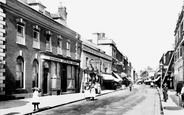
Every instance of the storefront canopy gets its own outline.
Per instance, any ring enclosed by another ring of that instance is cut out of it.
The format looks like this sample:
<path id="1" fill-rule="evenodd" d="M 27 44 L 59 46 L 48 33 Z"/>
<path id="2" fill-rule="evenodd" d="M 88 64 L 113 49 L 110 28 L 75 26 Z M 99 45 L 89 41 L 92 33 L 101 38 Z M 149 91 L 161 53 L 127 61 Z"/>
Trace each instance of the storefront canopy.
<path id="1" fill-rule="evenodd" d="M 112 74 L 120 81 L 124 80 L 118 75 L 118 74 L 113 72 Z"/>
<path id="2" fill-rule="evenodd" d="M 159 77 L 158 77 L 152 81 L 154 82 L 158 81 L 161 77 L 160 75 Z"/>
<path id="3" fill-rule="evenodd" d="M 119 82 L 119 79 L 118 79 L 114 77 L 110 74 L 102 74 L 104 80 L 109 80 Z"/>

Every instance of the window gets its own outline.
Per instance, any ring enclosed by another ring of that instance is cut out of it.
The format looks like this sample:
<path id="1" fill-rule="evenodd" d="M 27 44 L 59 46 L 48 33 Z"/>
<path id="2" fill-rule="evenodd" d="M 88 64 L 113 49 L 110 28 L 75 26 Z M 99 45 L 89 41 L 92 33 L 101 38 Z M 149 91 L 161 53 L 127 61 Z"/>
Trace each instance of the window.
<path id="1" fill-rule="evenodd" d="M 37 26 L 33 26 L 33 48 L 41 49 L 40 48 L 40 28 L 36 25 Z"/>
<path id="2" fill-rule="evenodd" d="M 75 68 L 76 67 L 68 65 L 67 68 L 67 90 L 74 90 L 75 88 L 75 71 L 76 73 Z"/>
<path id="3" fill-rule="evenodd" d="M 51 37 L 52 35 L 50 31 L 47 31 L 46 34 L 46 51 L 48 51 L 52 52 L 52 44 Z"/>
<path id="4" fill-rule="evenodd" d="M 182 57 L 182 49 L 183 49 L 181 45 L 180 47 L 180 57 Z"/>
<path id="5" fill-rule="evenodd" d="M 88 66 L 88 57 L 86 57 L 86 69 Z"/>
<path id="6" fill-rule="evenodd" d="M 68 40 L 67 43 L 66 48 L 67 52 L 67 56 L 70 57 L 71 56 L 70 51 L 70 40 Z"/>
<path id="7" fill-rule="evenodd" d="M 19 56 L 16 61 L 16 80 L 15 78 L 16 82 L 16 88 L 23 88 L 24 86 L 24 63 L 23 58 Z"/>
<path id="8" fill-rule="evenodd" d="M 183 37 L 182 33 L 183 29 L 183 22 L 180 26 L 180 41 Z"/>
<path id="9" fill-rule="evenodd" d="M 16 43 L 23 45 L 25 45 L 25 23 L 21 17 L 20 19 L 15 20 L 17 21 L 17 29 L 16 27 L 17 31 L 17 36 Z"/>
<path id="10" fill-rule="evenodd" d="M 58 43 L 57 48 L 57 53 L 62 55 L 62 40 L 61 36 L 58 36 L 58 41 L 57 45 Z"/>
<path id="11" fill-rule="evenodd" d="M 80 48 L 80 44 L 78 43 L 76 43 L 76 59 L 80 59 L 80 50 L 81 52 Z"/>
<path id="12" fill-rule="evenodd" d="M 39 61 L 35 60 L 33 62 L 33 70 L 32 83 L 32 87 L 38 87 L 38 81 L 39 69 L 38 62 Z"/>

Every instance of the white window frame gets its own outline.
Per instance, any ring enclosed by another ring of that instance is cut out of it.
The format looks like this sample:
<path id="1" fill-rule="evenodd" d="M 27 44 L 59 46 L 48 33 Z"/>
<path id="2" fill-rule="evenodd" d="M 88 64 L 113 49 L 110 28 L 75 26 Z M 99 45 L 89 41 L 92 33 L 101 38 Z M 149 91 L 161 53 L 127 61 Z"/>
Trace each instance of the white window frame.
<path id="1" fill-rule="evenodd" d="M 33 48 L 40 49 L 40 30 L 37 25 L 33 28 Z M 35 38 L 34 33 L 37 33 L 37 38 Z"/>
<path id="2" fill-rule="evenodd" d="M 25 25 L 18 23 L 17 24 L 17 36 L 16 43 L 18 44 L 25 45 Z M 21 33 L 18 32 L 18 28 L 20 27 L 21 29 Z"/>
<path id="3" fill-rule="evenodd" d="M 46 31 L 46 47 L 46 51 L 52 52 L 52 33 L 50 31 Z M 48 38 L 49 40 L 48 42 L 47 40 Z M 47 46 L 48 43 L 49 46 Z M 48 47 L 49 47 L 49 48 L 48 49 Z"/>
<path id="4" fill-rule="evenodd" d="M 61 36 L 58 36 L 58 40 L 57 43 L 58 41 L 57 48 L 57 54 L 63 55 L 61 54 L 63 53 L 62 50 L 63 50 L 62 47 L 62 43 L 63 41 Z"/>
<path id="5" fill-rule="evenodd" d="M 71 44 L 70 40 L 67 40 L 66 49 L 66 55 L 69 57 L 71 57 Z"/>

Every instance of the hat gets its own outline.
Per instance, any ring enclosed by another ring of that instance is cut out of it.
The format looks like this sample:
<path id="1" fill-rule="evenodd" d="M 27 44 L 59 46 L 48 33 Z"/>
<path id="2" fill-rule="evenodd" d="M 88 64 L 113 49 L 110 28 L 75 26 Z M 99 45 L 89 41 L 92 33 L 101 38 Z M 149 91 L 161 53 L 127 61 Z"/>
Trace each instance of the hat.
<path id="1" fill-rule="evenodd" d="M 167 86 L 167 83 L 164 83 L 164 86 Z"/>
<path id="2" fill-rule="evenodd" d="M 37 90 L 38 91 L 41 89 L 37 87 L 32 88 L 33 91 Z"/>

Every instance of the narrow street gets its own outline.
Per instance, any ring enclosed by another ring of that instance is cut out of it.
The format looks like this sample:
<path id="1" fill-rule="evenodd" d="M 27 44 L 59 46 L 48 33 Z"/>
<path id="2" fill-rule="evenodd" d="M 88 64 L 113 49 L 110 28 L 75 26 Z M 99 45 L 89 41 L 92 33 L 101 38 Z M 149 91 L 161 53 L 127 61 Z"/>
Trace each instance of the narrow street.
<path id="1" fill-rule="evenodd" d="M 148 86 L 144 85 L 139 85 L 141 86 L 135 86 L 131 92 L 127 89 L 126 90 L 122 90 L 112 93 L 98 97 L 97 98 L 96 100 L 92 101 L 82 101 L 71 104 L 70 104 L 52 109 L 51 109 L 37 113 L 35 114 L 38 115 L 56 115 L 60 114 L 65 115 L 135 115 L 133 114 L 140 115 L 155 115 L 155 107 L 160 103 L 156 101 L 156 98 L 158 98 L 158 95 L 156 89 L 153 89 Z"/>

